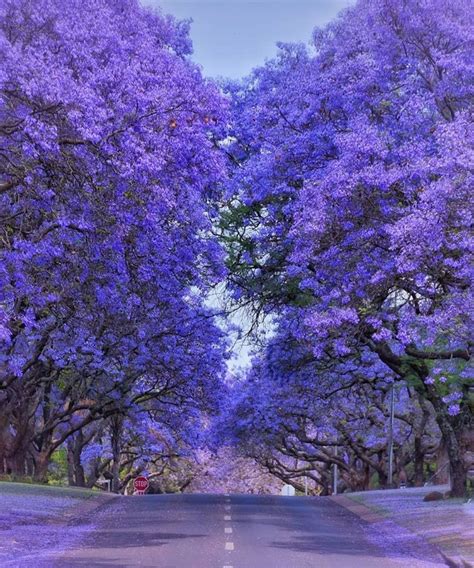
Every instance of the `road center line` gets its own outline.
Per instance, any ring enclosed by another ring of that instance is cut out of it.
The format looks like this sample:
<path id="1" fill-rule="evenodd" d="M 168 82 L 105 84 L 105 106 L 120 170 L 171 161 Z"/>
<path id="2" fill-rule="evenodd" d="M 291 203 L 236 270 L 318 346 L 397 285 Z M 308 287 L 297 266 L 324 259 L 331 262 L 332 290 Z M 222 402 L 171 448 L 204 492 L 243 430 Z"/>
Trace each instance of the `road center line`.
<path id="1" fill-rule="evenodd" d="M 231 506 L 229 505 L 225 505 L 224 508 L 226 511 L 230 511 L 231 510 Z"/>
<path id="2" fill-rule="evenodd" d="M 224 515 L 224 520 L 227 521 L 231 521 L 232 519 L 231 515 Z"/>
<path id="3" fill-rule="evenodd" d="M 224 532 L 227 534 L 231 534 L 233 531 L 231 527 L 225 527 Z"/>
<path id="4" fill-rule="evenodd" d="M 225 545 L 225 550 L 231 551 L 234 550 L 234 543 L 232 542 L 226 542 Z"/>

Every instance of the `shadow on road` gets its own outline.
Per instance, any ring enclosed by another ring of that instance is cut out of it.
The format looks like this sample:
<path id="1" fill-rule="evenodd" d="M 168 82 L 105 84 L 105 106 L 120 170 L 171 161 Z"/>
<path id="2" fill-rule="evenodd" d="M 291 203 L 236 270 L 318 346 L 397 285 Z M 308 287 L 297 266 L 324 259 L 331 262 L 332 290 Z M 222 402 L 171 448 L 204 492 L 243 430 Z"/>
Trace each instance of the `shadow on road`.
<path id="1" fill-rule="evenodd" d="M 372 528 L 367 523 L 333 502 L 323 498 L 309 498 L 238 495 L 231 496 L 234 550 L 231 563 L 224 558 L 224 497 L 217 495 L 161 495 L 154 496 L 123 498 L 102 510 L 98 518 L 92 519 L 95 528 L 81 545 L 56 560 L 55 567 L 60 568 L 113 566 L 119 568 L 134 566 L 168 568 L 212 568 L 233 565 L 245 568 L 312 568 L 318 566 L 341 568 L 382 568 L 394 566 L 386 557 L 384 549 L 366 537 Z M 412 557 L 398 549 L 394 556 L 405 566 L 435 566 L 439 564 L 417 564 Z"/>

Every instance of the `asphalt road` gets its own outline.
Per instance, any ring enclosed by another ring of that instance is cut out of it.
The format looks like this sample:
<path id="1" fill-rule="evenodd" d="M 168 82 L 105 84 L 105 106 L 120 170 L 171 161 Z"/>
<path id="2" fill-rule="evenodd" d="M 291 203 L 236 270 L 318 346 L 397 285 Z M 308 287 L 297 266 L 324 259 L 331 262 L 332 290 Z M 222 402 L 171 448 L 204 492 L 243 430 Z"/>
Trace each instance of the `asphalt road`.
<path id="1" fill-rule="evenodd" d="M 79 545 L 55 560 L 54 568 L 133 567 L 176 568 L 392 568 L 413 565 L 408 558 L 403 562 L 395 562 L 385 557 L 384 551 L 367 541 L 367 527 L 354 515 L 328 499 L 239 495 L 167 495 L 163 496 L 139 496 L 120 499 L 107 506 L 96 519 L 96 529 Z"/>

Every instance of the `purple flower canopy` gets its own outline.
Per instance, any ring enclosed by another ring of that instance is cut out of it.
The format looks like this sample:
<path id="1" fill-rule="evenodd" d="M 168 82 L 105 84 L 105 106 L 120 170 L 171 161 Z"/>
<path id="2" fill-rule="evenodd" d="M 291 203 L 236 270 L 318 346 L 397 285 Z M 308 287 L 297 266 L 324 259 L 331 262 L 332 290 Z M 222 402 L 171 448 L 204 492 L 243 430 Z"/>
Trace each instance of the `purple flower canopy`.
<path id="1" fill-rule="evenodd" d="M 373 404 L 383 414 L 388 412 L 387 384 L 394 381 L 403 385 L 422 406 L 399 415 L 432 415 L 435 438 L 438 427 L 448 448 L 456 492 L 465 485 L 464 437 L 473 425 L 469 388 L 472 384 L 473 276 L 472 108 L 473 86 L 472 50 L 473 8 L 463 0 L 444 1 L 361 0 L 323 30 L 315 30 L 312 49 L 282 44 L 278 58 L 257 69 L 246 82 L 228 87 L 233 100 L 234 127 L 230 146 L 234 165 L 227 189 L 230 206 L 224 229 L 233 274 L 231 286 L 236 301 L 252 305 L 257 315 L 268 314 L 276 333 L 258 355 L 233 416 L 243 417 L 240 439 L 255 433 L 287 458 L 311 458 L 310 445 L 326 452 L 335 428 L 351 456 L 372 445 L 377 432 L 387 446 L 386 421 L 372 417 Z M 307 433 L 316 423 L 323 440 Z M 327 400 L 327 392 L 345 393 L 337 397 Z M 359 426 L 349 435 L 347 421 Z M 370 396 L 364 393 L 363 385 L 372 384 Z M 288 450 L 290 432 L 296 448 Z M 357 410 L 363 408 L 366 416 L 358 418 Z M 259 411 L 250 412 L 258 400 Z"/>
<path id="2" fill-rule="evenodd" d="M 212 202 L 218 195 L 218 184 L 225 174 L 225 163 L 213 140 L 224 120 L 226 103 L 214 85 L 202 78 L 199 69 L 186 58 L 191 49 L 187 25 L 140 7 L 138 2 L 28 1 L 3 2 L 0 11 L 1 90 L 0 117 L 2 139 L 0 193 L 1 227 L 0 264 L 0 385 L 8 395 L 3 410 L 0 451 L 10 471 L 24 471 L 24 460 L 32 459 L 35 475 L 41 480 L 51 454 L 67 440 L 79 445 L 96 444 L 89 458 L 97 457 L 97 443 L 105 456 L 114 451 L 99 434 L 107 431 L 110 416 L 128 417 L 117 429 L 132 428 L 127 444 L 154 438 L 154 430 L 161 429 L 163 439 L 179 432 L 180 422 L 191 427 L 186 437 L 192 441 L 199 408 L 212 407 L 224 366 L 225 338 L 204 303 L 208 289 L 223 278 L 223 253 L 210 232 L 214 212 Z M 26 415 L 32 417 L 26 433 L 21 427 Z"/>
<path id="3" fill-rule="evenodd" d="M 354 481 L 349 477 L 365 465 L 386 478 L 386 417 L 392 404 L 391 444 L 398 444 L 400 464 L 416 445 L 427 455 L 443 436 L 450 460 L 455 493 L 463 484 L 462 438 L 472 425 L 470 401 L 473 300 L 472 49 L 473 11 L 464 0 L 360 0 L 326 28 L 314 31 L 312 46 L 282 44 L 278 55 L 240 82 L 220 85 L 205 79 L 192 61 L 188 24 L 140 6 L 136 0 L 109 1 L 5 0 L 0 7 L 0 172 L 0 398 L 4 420 L 0 423 L 0 464 L 10 473 L 30 473 L 44 481 L 54 452 L 67 448 L 75 484 L 95 483 L 103 471 L 110 471 L 115 489 L 123 489 L 136 471 L 154 471 L 178 456 L 187 458 L 207 438 L 208 445 L 235 443 L 287 482 L 291 459 L 304 459 L 316 483 L 326 484 L 327 468 L 336 462 L 355 486 L 371 476 L 365 471 Z M 250 372 L 232 385 L 224 381 L 230 333 L 206 300 L 223 280 L 234 304 L 251 310 L 256 323 L 267 317 L 273 331 L 261 341 Z"/>

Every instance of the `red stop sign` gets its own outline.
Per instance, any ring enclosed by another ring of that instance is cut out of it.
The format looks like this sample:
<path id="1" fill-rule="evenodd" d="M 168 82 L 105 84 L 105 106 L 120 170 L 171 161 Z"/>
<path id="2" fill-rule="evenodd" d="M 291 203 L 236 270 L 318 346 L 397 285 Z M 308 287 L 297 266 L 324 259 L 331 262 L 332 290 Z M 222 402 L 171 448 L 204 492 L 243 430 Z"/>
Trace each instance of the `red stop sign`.
<path id="1" fill-rule="evenodd" d="M 134 483 L 134 489 L 137 491 L 145 491 L 149 488 L 149 483 L 147 478 L 143 476 L 139 476 L 134 479 L 133 485 Z"/>

